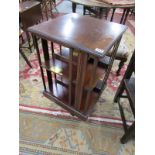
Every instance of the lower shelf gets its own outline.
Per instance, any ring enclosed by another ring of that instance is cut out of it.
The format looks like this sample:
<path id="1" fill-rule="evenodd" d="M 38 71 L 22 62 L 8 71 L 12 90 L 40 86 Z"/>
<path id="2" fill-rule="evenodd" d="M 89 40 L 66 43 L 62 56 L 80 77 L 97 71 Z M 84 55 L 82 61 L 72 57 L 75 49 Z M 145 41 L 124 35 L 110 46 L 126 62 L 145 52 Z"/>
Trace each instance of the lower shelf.
<path id="1" fill-rule="evenodd" d="M 98 99 L 100 94 L 99 91 L 95 91 L 95 90 L 91 92 L 89 99 L 87 110 L 85 110 L 85 104 L 86 100 L 87 92 L 86 90 L 83 90 L 83 94 L 81 103 L 80 104 L 80 109 L 76 109 L 74 105 L 75 99 L 75 87 L 73 84 L 72 89 L 72 102 L 70 106 L 69 103 L 69 92 L 67 86 L 66 84 L 66 86 L 54 81 L 53 79 L 53 84 L 50 86 L 52 87 L 51 91 L 44 91 L 44 95 L 51 100 L 55 101 L 57 104 L 61 106 L 65 109 L 69 111 L 72 115 L 76 115 L 77 116 L 83 120 L 86 120 L 93 110 L 93 108 L 95 105 Z"/>

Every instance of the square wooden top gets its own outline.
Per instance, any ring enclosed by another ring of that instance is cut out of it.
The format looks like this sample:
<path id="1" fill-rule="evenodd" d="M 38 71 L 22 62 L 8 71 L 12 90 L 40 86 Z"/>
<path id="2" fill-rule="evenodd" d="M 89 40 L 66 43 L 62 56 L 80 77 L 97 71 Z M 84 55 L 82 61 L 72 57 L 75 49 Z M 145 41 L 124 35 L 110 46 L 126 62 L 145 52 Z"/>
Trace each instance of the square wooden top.
<path id="1" fill-rule="evenodd" d="M 58 43 L 62 44 L 62 45 L 77 49 L 94 55 L 97 56 L 101 57 L 105 56 L 106 53 L 114 44 L 121 36 L 125 31 L 127 28 L 127 26 L 111 22 L 105 21 L 91 17 L 87 16 L 81 16 L 77 14 L 73 13 L 72 13 L 57 18 L 53 20 L 50 20 L 34 26 L 28 28 L 28 31 L 42 38 Z"/>
<path id="2" fill-rule="evenodd" d="M 37 1 L 26 1 L 24 2 L 20 2 L 19 5 L 19 13 L 21 13 L 32 8 L 33 7 L 41 3 Z"/>

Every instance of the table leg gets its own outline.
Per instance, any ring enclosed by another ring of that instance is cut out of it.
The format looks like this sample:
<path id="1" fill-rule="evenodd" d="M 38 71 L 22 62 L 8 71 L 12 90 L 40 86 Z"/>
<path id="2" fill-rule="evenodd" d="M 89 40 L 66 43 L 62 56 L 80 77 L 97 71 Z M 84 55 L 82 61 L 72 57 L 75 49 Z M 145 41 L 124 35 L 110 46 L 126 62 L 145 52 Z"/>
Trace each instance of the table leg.
<path id="1" fill-rule="evenodd" d="M 123 22 L 124 16 L 126 12 L 126 8 L 124 8 L 122 16 L 120 22 L 120 24 Z"/>
<path id="2" fill-rule="evenodd" d="M 87 14 L 86 13 L 86 6 L 83 6 L 83 15 Z"/>
<path id="3" fill-rule="evenodd" d="M 72 1 L 72 12 L 75 13 L 76 11 L 76 3 L 73 3 Z"/>
<path id="4" fill-rule="evenodd" d="M 103 8 L 99 8 L 99 12 L 98 17 L 100 19 L 102 19 L 103 15 Z"/>
<path id="5" fill-rule="evenodd" d="M 31 42 L 29 33 L 26 31 L 26 33 L 25 31 L 28 43 L 28 47 L 31 53 L 32 53 L 31 43 L 29 42 Z"/>
<path id="6" fill-rule="evenodd" d="M 128 8 L 126 12 L 125 17 L 123 21 L 123 25 L 125 25 L 128 15 L 130 11 L 130 8 Z"/>
<path id="7" fill-rule="evenodd" d="M 112 17 L 111 15 L 111 20 L 109 21 L 113 21 L 113 18 L 116 8 L 113 8 Z"/>
<path id="8" fill-rule="evenodd" d="M 32 67 L 32 66 L 30 62 L 29 61 L 26 56 L 20 48 L 19 47 L 19 51 L 21 55 L 22 55 L 26 62 L 29 66 L 31 69 Z"/>
<path id="9" fill-rule="evenodd" d="M 110 9 L 108 8 L 99 8 L 99 19 L 102 19 L 104 17 L 106 20 L 108 16 L 108 14 Z"/>

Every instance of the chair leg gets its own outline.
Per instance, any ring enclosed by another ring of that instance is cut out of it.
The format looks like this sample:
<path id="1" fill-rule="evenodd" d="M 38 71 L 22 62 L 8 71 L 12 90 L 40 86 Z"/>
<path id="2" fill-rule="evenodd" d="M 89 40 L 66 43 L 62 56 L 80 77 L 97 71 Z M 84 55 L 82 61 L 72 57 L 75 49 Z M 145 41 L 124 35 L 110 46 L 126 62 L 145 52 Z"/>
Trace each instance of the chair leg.
<path id="1" fill-rule="evenodd" d="M 22 41 L 22 43 L 24 43 L 24 39 L 22 35 L 20 35 L 20 37 Z"/>
<path id="2" fill-rule="evenodd" d="M 83 15 L 87 14 L 86 13 L 86 8 L 87 7 L 83 6 Z"/>
<path id="3" fill-rule="evenodd" d="M 26 30 L 26 35 L 28 43 L 28 46 L 30 47 L 28 47 L 31 53 L 32 53 L 32 51 L 30 41 L 30 37 L 27 31 Z"/>
<path id="4" fill-rule="evenodd" d="M 123 66 L 125 62 L 125 60 L 121 60 L 119 64 L 119 67 L 116 73 L 118 77 L 120 75 L 120 71 Z"/>
<path id="5" fill-rule="evenodd" d="M 29 61 L 26 56 L 20 48 L 19 50 L 20 54 L 21 54 L 26 62 L 29 66 L 31 69 L 32 67 L 32 66 L 30 62 Z"/>
<path id="6" fill-rule="evenodd" d="M 135 121 L 129 128 L 121 139 L 121 143 L 124 144 L 131 138 L 133 138 L 131 137 L 135 135 Z"/>
<path id="7" fill-rule="evenodd" d="M 99 8 L 99 17 L 101 20 L 104 16 L 105 19 L 107 19 L 108 15 L 110 9 L 108 8 Z"/>

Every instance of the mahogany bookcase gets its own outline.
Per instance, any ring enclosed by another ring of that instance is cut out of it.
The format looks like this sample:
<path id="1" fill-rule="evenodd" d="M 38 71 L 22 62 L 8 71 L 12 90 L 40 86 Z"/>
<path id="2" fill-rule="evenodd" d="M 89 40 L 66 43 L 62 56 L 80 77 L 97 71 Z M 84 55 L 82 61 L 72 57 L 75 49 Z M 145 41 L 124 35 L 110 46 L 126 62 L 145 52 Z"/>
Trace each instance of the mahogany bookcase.
<path id="1" fill-rule="evenodd" d="M 43 94 L 48 98 L 64 108 L 64 109 L 68 110 L 71 114 L 76 116 L 83 120 L 87 120 L 88 117 L 93 110 L 95 104 L 99 98 L 106 85 L 107 80 L 112 67 L 113 62 L 122 36 L 127 28 L 126 26 L 110 22 L 104 21 L 87 16 L 81 16 L 75 13 L 71 13 L 57 18 L 52 20 L 47 21 L 29 28 L 28 31 L 31 32 L 34 40 L 34 44 L 36 48 L 44 88 Z M 59 44 L 60 50 L 56 51 L 54 48 L 54 44 Z M 110 58 L 106 56 L 107 52 L 112 49 L 113 50 Z M 43 52 L 43 58 L 41 55 L 40 48 L 42 48 Z M 39 43 L 38 38 L 41 38 Z M 103 63 L 100 65 L 99 61 Z"/>

